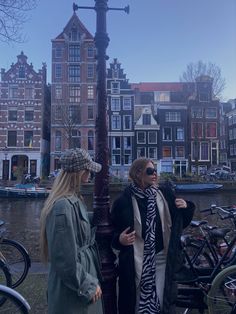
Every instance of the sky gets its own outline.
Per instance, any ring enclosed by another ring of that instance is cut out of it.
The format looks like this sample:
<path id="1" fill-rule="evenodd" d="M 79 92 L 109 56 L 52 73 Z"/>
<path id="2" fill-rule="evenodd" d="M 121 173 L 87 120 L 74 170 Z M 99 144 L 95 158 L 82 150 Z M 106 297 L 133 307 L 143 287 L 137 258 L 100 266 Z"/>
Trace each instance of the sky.
<path id="1" fill-rule="evenodd" d="M 130 6 L 130 14 L 120 11 L 107 11 L 107 30 L 110 40 L 107 52 L 109 59 L 106 66 L 116 57 L 120 63 L 130 82 L 178 82 L 181 75 L 186 69 L 187 64 L 201 60 L 206 63 L 212 62 L 221 68 L 222 75 L 226 80 L 226 87 L 224 91 L 222 100 L 226 100 L 236 98 L 236 0 L 108 0 L 109 7 L 123 8 L 128 5 Z M 43 62 L 46 62 L 48 71 L 48 82 L 51 83 L 51 40 L 60 34 L 73 14 L 72 5 L 74 1 L 62 0 L 38 0 L 38 6 L 30 12 L 28 21 L 23 25 L 23 32 L 27 39 L 23 44 L 9 44 L 0 42 L 0 68 L 8 69 L 12 63 L 17 61 L 17 56 L 22 50 L 28 57 L 28 63 L 32 62 L 35 70 L 41 69 Z M 94 10 L 81 10 L 76 12 L 86 27 L 94 36 L 96 29 L 96 14 Z M 94 0 L 77 0 L 76 4 L 83 6 L 94 6 Z"/>

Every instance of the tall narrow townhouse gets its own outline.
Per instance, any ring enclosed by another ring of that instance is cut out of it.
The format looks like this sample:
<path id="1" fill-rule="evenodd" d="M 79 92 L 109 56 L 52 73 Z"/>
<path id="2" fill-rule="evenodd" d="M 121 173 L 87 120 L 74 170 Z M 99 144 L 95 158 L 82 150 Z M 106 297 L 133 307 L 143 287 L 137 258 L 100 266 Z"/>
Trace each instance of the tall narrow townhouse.
<path id="1" fill-rule="evenodd" d="M 227 114 L 228 138 L 228 161 L 232 171 L 236 172 L 236 98 L 235 100 L 231 102 L 232 108 Z"/>
<path id="2" fill-rule="evenodd" d="M 151 158 L 157 163 L 158 172 L 173 173 L 179 176 L 183 176 L 188 171 L 188 158 L 189 154 L 188 143 L 187 116 L 187 99 L 193 88 L 191 84 L 181 83 L 147 82 L 136 84 L 132 84 L 136 96 L 135 107 L 136 125 L 135 123 L 137 152 L 141 150 L 141 155 Z"/>
<path id="3" fill-rule="evenodd" d="M 191 155 L 191 172 L 198 174 L 205 173 L 211 166 L 219 164 L 219 126 L 220 122 L 219 115 L 219 100 L 212 97 L 212 85 L 213 79 L 208 76 L 201 76 L 196 79 L 195 86 L 195 91 L 189 99 L 188 105 L 189 115 L 188 119 L 189 123 L 189 128 L 191 132 L 189 145 L 191 149 L 190 157 Z"/>
<path id="4" fill-rule="evenodd" d="M 94 157 L 95 144 L 96 92 L 96 67 L 94 38 L 84 26 L 75 12 L 63 30 L 56 38 L 52 40 L 52 108 L 51 112 L 52 116 L 51 121 L 51 170 L 57 169 L 60 156 L 62 151 L 69 148 L 83 148 L 89 151 L 89 153 Z"/>
<path id="5" fill-rule="evenodd" d="M 134 130 L 133 120 L 134 118 L 134 93 L 122 69 L 120 64 L 117 59 L 114 59 L 107 71 L 107 88 L 108 106 L 109 128 L 108 137 L 109 135 L 110 163 L 111 175 L 120 178 L 128 178 L 128 172 L 131 164 L 135 157 L 133 152 Z"/>
<path id="6" fill-rule="evenodd" d="M 47 159 L 49 144 L 48 131 L 43 129 L 47 124 L 47 117 L 46 113 L 50 106 L 50 101 L 48 95 L 48 89 L 46 83 L 46 65 L 44 64 L 38 72 L 34 70 L 33 65 L 27 62 L 27 56 L 22 52 L 17 57 L 17 62 L 12 64 L 9 70 L 1 69 L 0 96 L 0 177 L 5 180 L 21 180 L 24 173 L 29 173 L 34 176 L 36 175 L 41 176 L 48 166 Z"/>

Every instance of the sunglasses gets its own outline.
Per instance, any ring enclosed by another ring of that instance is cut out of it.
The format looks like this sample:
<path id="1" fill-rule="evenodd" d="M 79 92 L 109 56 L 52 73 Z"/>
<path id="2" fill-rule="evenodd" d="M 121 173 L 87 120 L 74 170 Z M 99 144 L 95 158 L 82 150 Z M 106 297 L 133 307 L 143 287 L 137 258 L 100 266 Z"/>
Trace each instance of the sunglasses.
<path id="1" fill-rule="evenodd" d="M 146 174 L 149 176 L 155 174 L 153 173 L 157 173 L 157 170 L 155 168 L 149 167 L 147 168 L 146 169 Z"/>

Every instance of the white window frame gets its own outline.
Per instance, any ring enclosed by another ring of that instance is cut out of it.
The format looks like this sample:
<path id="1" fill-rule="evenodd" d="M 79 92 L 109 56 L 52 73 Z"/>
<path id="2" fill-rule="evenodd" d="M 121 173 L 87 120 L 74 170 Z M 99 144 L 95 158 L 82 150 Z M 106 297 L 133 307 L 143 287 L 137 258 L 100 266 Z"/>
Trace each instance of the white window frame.
<path id="1" fill-rule="evenodd" d="M 137 144 L 146 144 L 146 132 L 144 131 L 137 131 Z M 144 140 L 142 141 L 139 140 L 139 137 L 141 134 L 144 135 Z"/>

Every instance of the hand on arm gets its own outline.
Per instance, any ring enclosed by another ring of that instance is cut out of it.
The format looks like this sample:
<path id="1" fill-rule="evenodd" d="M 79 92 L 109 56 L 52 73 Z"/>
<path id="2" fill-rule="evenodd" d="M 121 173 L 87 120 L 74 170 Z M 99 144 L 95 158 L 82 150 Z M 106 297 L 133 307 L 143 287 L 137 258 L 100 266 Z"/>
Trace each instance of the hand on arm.
<path id="1" fill-rule="evenodd" d="M 175 200 L 175 204 L 177 208 L 187 208 L 187 204 L 185 200 L 181 198 L 176 198 Z"/>
<path id="2" fill-rule="evenodd" d="M 102 294 L 102 291 L 99 285 L 97 285 L 95 293 L 93 297 L 92 298 L 92 302 L 94 303 L 100 299 Z"/>
<path id="3" fill-rule="evenodd" d="M 119 237 L 119 241 L 122 245 L 126 246 L 133 245 L 135 240 L 135 231 L 130 232 L 130 227 L 127 228 L 121 233 Z"/>

